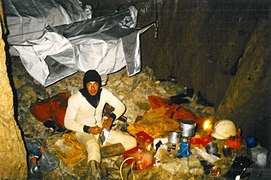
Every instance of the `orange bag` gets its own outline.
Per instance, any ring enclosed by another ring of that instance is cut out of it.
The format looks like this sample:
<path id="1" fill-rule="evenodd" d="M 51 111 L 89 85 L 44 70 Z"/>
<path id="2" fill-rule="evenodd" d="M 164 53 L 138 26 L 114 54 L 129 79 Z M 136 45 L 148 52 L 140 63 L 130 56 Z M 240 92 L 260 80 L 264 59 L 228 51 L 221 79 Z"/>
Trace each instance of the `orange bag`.
<path id="1" fill-rule="evenodd" d="M 148 100 L 150 105 L 152 109 L 154 109 L 162 107 L 167 107 L 168 105 L 168 99 L 162 98 L 158 96 L 148 96 Z"/>
<path id="2" fill-rule="evenodd" d="M 233 149 L 240 149 L 241 145 L 241 138 L 237 136 L 236 137 L 232 137 L 228 139 L 226 139 L 226 142 L 227 146 Z"/>
<path id="3" fill-rule="evenodd" d="M 64 119 L 66 111 L 67 105 L 68 100 L 71 95 L 70 93 L 66 92 L 62 92 L 48 99 L 43 100 L 35 102 L 36 103 L 31 104 L 30 109 L 31 112 L 34 117 L 39 121 L 43 123 L 45 123 L 49 121 L 52 121 L 56 123 L 60 128 L 64 128 Z"/>
<path id="4" fill-rule="evenodd" d="M 185 119 L 186 120 L 193 120 L 195 119 L 195 115 L 191 112 L 180 106 L 175 104 L 174 104 L 170 106 L 167 110 L 165 114 L 168 117 L 175 120 Z"/>

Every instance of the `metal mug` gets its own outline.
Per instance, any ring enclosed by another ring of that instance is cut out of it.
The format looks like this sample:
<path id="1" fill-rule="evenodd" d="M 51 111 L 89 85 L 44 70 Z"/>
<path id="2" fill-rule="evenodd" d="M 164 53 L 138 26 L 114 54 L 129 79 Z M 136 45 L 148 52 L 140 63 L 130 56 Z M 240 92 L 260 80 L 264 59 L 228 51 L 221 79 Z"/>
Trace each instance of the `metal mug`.
<path id="1" fill-rule="evenodd" d="M 179 134 L 180 133 L 176 132 L 173 131 L 169 133 L 169 139 L 168 140 L 171 144 L 176 145 L 179 141 Z"/>
<path id="2" fill-rule="evenodd" d="M 207 153 L 209 154 L 213 154 L 214 155 L 218 154 L 218 149 L 217 144 L 213 142 L 209 142 L 205 147 Z"/>

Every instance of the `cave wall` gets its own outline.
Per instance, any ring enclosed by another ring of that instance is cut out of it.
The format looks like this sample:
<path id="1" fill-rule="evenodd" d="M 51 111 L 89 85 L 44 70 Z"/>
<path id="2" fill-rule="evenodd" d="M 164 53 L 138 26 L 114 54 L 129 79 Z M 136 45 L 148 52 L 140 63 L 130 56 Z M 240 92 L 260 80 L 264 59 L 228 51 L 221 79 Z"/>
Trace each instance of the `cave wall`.
<path id="1" fill-rule="evenodd" d="M 8 76 L 7 71 L 6 61 L 5 44 L 4 40 L 2 38 L 2 31 L 6 32 L 3 28 L 3 16 L 2 5 L 1 0 L 0 5 L 1 26 L 0 31 L 0 78 L 1 76 L 0 85 L 0 95 L 1 99 L 0 104 L 0 145 L 0 179 L 27 179 L 27 169 L 26 152 L 24 144 L 22 139 L 21 132 L 14 118 L 13 95 Z"/>
<path id="2" fill-rule="evenodd" d="M 155 32 L 155 28 L 150 29 L 141 36 L 141 44 L 142 60 L 143 66 L 150 66 L 154 71 L 155 76 L 159 79 L 165 80 L 172 76 L 177 78 L 180 85 L 185 85 L 193 88 L 197 91 L 200 91 L 209 101 L 214 103 L 216 110 L 216 120 L 225 119 L 232 119 L 237 125 L 241 127 L 244 137 L 248 135 L 255 135 L 264 146 L 271 147 L 270 118 L 271 114 L 270 107 L 271 103 L 270 92 L 270 46 L 270 6 L 271 2 L 267 0 L 222 0 L 218 1 L 204 0 L 195 1 L 187 0 L 177 0 L 173 1 L 161 0 L 153 0 L 137 1 L 131 0 L 130 3 L 135 5 L 139 11 L 138 23 L 138 27 L 141 28 L 158 20 L 158 38 L 154 38 Z M 107 1 L 101 1 L 101 7 L 104 7 L 103 11 L 107 14 L 113 13 L 115 8 L 127 3 L 129 1 L 124 0 L 117 1 L 110 6 L 103 6 Z"/>
<path id="3" fill-rule="evenodd" d="M 178 1 L 163 1 L 158 5 L 159 33 L 158 39 L 153 39 L 153 32 L 149 31 L 141 36 L 142 42 L 142 60 L 144 64 L 154 68 L 156 75 L 159 79 L 165 79 L 170 75 L 177 77 L 180 83 L 194 88 L 201 91 L 213 102 L 218 105 L 224 97 L 225 91 L 229 83 L 235 76 L 230 72 L 236 63 L 242 58 L 244 50 L 251 38 L 255 28 L 260 25 L 259 20 L 267 18 L 268 13 L 262 9 L 268 7 L 263 3 L 255 4 L 242 1 L 198 1 L 180 0 Z M 155 7 L 148 10 L 141 18 L 140 26 L 155 19 Z M 149 18 L 143 21 L 144 16 Z"/>
<path id="4" fill-rule="evenodd" d="M 271 125 L 270 121 L 271 117 L 270 115 L 271 109 L 270 105 L 271 103 L 271 88 L 270 47 L 270 29 L 271 31 L 270 21 L 263 20 L 263 22 L 259 22 L 259 24 L 251 35 L 251 38 L 244 50 L 243 56 L 239 63 L 239 66 L 236 75 L 229 83 L 223 100 L 220 104 L 217 110 L 217 119 L 225 117 L 229 119 L 235 119 L 238 124 L 242 129 L 244 134 L 255 134 L 264 145 L 270 147 L 271 138 L 270 133 L 270 129 Z"/>

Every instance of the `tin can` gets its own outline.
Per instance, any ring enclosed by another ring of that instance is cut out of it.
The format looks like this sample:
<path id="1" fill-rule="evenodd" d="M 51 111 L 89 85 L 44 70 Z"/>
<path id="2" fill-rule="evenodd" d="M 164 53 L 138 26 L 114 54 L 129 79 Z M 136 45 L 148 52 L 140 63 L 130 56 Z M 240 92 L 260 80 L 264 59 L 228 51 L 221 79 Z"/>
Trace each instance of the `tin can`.
<path id="1" fill-rule="evenodd" d="M 170 152 L 171 152 L 172 146 L 173 145 L 169 144 L 167 146 L 167 151 Z"/>
<path id="2" fill-rule="evenodd" d="M 172 150 L 176 150 L 176 144 L 172 144 L 172 148 L 171 146 Z"/>

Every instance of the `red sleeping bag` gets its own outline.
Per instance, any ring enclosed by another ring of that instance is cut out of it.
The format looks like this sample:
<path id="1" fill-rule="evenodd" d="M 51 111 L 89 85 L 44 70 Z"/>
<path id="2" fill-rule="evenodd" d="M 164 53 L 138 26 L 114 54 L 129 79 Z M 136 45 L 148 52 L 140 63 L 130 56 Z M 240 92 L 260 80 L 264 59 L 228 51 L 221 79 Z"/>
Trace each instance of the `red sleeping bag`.
<path id="1" fill-rule="evenodd" d="M 39 121 L 43 123 L 48 124 L 54 123 L 60 128 L 64 129 L 64 119 L 66 111 L 67 105 L 68 100 L 71 95 L 70 93 L 66 92 L 62 92 L 48 99 L 42 100 L 40 100 L 32 104 L 31 103 L 30 110 L 31 112 L 34 117 Z"/>

